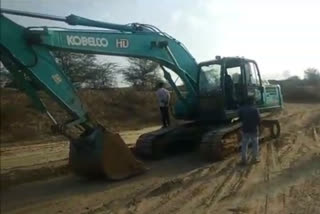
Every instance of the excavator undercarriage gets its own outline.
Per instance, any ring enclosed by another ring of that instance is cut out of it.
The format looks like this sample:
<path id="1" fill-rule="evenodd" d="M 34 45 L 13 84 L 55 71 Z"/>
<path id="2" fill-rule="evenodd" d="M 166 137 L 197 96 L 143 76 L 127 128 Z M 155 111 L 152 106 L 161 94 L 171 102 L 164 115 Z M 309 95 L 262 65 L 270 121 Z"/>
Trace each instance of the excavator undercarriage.
<path id="1" fill-rule="evenodd" d="M 169 154 L 190 151 L 199 150 L 203 159 L 209 161 L 218 161 L 224 159 L 229 155 L 238 151 L 241 146 L 241 123 L 237 122 L 228 124 L 222 124 L 218 125 L 210 122 L 191 122 L 165 129 L 162 129 L 141 135 L 137 141 L 134 151 L 138 156 L 146 158 L 157 159 L 163 158 Z M 278 120 L 264 119 L 261 122 L 259 136 L 260 141 L 279 137 L 280 133 L 280 125 Z"/>

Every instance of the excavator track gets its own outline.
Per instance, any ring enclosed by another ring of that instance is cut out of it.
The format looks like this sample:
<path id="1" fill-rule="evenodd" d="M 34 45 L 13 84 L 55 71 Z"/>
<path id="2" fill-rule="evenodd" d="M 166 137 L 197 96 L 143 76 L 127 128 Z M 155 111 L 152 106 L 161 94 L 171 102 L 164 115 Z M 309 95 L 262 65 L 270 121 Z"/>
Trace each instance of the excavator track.
<path id="1" fill-rule="evenodd" d="M 211 161 L 217 161 L 222 160 L 232 153 L 239 151 L 241 144 L 241 123 L 237 122 L 231 124 L 218 126 L 204 123 L 189 123 L 166 129 L 162 129 L 141 135 L 138 140 L 134 149 L 134 153 L 141 157 L 145 157 L 153 159 L 160 159 L 167 155 L 172 151 L 177 152 L 182 151 L 193 150 L 200 147 L 201 156 L 206 160 Z M 269 120 L 265 119 L 261 122 L 259 139 L 262 140 L 273 138 L 277 138 L 280 134 L 280 123 L 276 120 Z"/>
<path id="2" fill-rule="evenodd" d="M 230 154 L 238 150 L 238 149 L 240 145 L 241 138 L 240 131 L 241 125 L 242 124 L 239 123 L 228 126 L 229 127 L 216 128 L 206 133 L 202 138 L 200 146 L 200 151 L 202 155 L 203 158 L 209 161 L 214 161 L 221 160 Z"/>
<path id="3" fill-rule="evenodd" d="M 161 159 L 169 153 L 178 153 L 184 151 L 193 150 L 199 143 L 203 134 L 209 131 L 210 127 L 200 123 L 191 122 L 179 125 L 171 128 L 161 129 L 141 135 L 137 141 L 134 149 L 134 153 L 141 157 L 155 159 Z"/>
<path id="4" fill-rule="evenodd" d="M 229 126 L 211 130 L 204 135 L 201 142 L 200 146 L 200 150 L 203 157 L 204 158 L 209 161 L 215 161 L 222 160 L 231 154 L 239 150 L 241 146 L 241 140 L 242 136 L 241 129 L 241 123 L 237 123 Z M 266 119 L 261 121 L 259 136 L 260 141 L 263 141 L 267 139 L 276 138 L 280 136 L 280 125 L 278 120 L 270 120 Z"/>

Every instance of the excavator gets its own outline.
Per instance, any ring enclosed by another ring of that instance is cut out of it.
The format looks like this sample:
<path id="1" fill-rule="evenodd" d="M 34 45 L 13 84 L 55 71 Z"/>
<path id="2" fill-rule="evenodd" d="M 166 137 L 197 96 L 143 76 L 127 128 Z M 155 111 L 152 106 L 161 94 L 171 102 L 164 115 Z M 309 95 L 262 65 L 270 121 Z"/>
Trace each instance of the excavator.
<path id="1" fill-rule="evenodd" d="M 238 120 L 237 109 L 249 96 L 254 98 L 256 106 L 264 117 L 261 123 L 261 137 L 278 137 L 280 133 L 280 126 L 278 120 L 270 120 L 268 116 L 282 109 L 283 103 L 280 85 L 271 85 L 267 82 L 262 80 L 258 66 L 255 61 L 241 57 L 222 57 L 218 56 L 213 60 L 198 63 L 182 43 L 156 27 L 148 24 L 134 23 L 123 25 L 92 20 L 74 15 L 64 17 L 6 9 L 1 9 L 0 24 L 0 39 L 1 61 L 6 68 L 11 72 L 20 89 L 28 95 L 37 109 L 48 116 L 53 124 L 53 130 L 67 136 L 70 142 L 69 162 L 72 170 L 77 174 L 84 176 L 102 175 L 113 180 L 123 179 L 143 173 L 147 170 L 143 163 L 137 157 L 161 158 L 170 152 L 198 147 L 203 158 L 210 160 L 221 160 L 239 148 L 241 139 L 241 124 Z M 130 150 L 118 134 L 112 132 L 102 126 L 89 115 L 69 78 L 56 62 L 53 53 L 58 50 L 81 53 L 143 58 L 157 62 L 164 73 L 164 77 L 170 85 L 175 94 L 176 100 L 172 112 L 176 119 L 183 122 L 169 128 L 161 129 L 141 135 L 137 141 L 135 147 Z M 46 26 L 24 27 L 14 22 L 5 14 L 51 20 L 63 22 L 73 26 L 85 26 L 87 29 L 70 29 Z M 39 89 L 45 92 L 65 110 L 68 116 L 68 121 L 58 121 L 50 112 L 38 93 Z M 171 75 L 171 70 L 183 81 L 183 87 L 176 84 Z"/>

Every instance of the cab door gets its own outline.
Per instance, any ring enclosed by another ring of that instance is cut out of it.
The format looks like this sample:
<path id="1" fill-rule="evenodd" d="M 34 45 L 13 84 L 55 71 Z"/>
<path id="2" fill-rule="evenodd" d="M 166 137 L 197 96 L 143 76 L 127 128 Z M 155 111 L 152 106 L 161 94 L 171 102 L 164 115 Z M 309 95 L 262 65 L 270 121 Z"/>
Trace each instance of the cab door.
<path id="1" fill-rule="evenodd" d="M 244 61 L 244 70 L 246 86 L 247 90 L 246 89 L 247 96 L 250 96 L 254 97 L 256 105 L 262 105 L 263 103 L 263 90 L 262 83 L 259 71 L 257 65 L 254 61 L 248 60 L 249 61 Z"/>

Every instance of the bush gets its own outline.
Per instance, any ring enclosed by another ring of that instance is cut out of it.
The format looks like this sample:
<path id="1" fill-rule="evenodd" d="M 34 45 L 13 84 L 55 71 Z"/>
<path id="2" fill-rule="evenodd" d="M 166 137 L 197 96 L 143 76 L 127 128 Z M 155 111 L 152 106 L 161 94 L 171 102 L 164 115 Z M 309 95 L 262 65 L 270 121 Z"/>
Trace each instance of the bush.
<path id="1" fill-rule="evenodd" d="M 320 95 L 319 91 L 320 89 L 320 85 L 314 85 L 308 84 L 308 81 L 300 79 L 296 77 L 292 77 L 285 80 L 277 81 L 276 80 L 268 81 L 272 84 L 279 84 L 281 87 L 284 99 L 284 101 L 289 102 L 320 102 Z"/>

